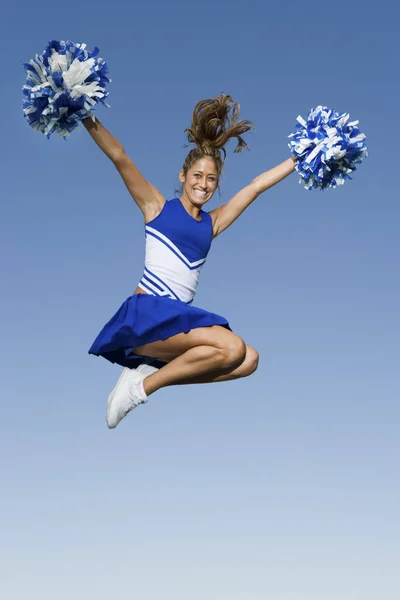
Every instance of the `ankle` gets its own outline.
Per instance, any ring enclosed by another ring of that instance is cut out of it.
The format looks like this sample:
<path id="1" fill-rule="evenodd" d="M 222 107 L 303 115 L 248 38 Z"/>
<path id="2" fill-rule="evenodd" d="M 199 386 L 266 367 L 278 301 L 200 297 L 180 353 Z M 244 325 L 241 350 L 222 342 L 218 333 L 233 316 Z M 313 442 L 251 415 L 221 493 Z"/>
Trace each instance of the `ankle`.
<path id="1" fill-rule="evenodd" d="M 154 377 L 157 373 L 152 373 L 154 374 L 149 375 L 143 379 L 140 383 L 141 387 L 141 389 L 146 398 L 156 391 L 158 389 L 154 381 Z"/>

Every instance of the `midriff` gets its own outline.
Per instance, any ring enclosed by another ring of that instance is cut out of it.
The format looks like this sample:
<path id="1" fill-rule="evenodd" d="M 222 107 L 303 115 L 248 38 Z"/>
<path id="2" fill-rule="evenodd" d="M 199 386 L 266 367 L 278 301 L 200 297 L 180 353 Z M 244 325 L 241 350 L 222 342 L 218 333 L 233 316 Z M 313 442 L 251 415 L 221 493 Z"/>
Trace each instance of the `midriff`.
<path id="1" fill-rule="evenodd" d="M 146 294 L 148 293 L 144 291 L 144 290 L 139 287 L 138 286 L 134 292 L 134 294 Z"/>

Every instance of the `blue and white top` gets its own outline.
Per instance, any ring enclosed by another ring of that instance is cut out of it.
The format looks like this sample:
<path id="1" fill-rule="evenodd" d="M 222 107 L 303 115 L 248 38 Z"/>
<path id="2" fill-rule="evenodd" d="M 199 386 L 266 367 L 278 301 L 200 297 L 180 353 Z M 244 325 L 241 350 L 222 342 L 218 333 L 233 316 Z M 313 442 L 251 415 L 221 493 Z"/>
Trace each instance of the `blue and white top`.
<path id="1" fill-rule="evenodd" d="M 139 283 L 139 287 L 149 294 L 171 298 L 190 304 L 196 292 L 201 268 L 204 264 L 212 242 L 212 221 L 210 215 L 201 209 L 199 221 L 188 213 L 179 199 L 175 198 L 166 202 L 160 214 L 154 219 L 145 225 L 146 241 L 145 264 L 144 273 Z"/>

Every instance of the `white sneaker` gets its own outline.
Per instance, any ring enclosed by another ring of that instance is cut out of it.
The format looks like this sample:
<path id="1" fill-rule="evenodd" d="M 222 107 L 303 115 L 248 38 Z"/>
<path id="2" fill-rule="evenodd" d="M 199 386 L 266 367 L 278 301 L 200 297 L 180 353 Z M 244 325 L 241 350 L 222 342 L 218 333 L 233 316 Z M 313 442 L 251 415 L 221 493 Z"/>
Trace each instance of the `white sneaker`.
<path id="1" fill-rule="evenodd" d="M 107 418 L 107 424 L 110 429 L 115 428 L 122 419 L 133 409 L 140 404 L 145 403 L 148 399 L 142 399 L 138 393 L 138 384 L 149 374 L 133 369 L 125 368 L 122 373 L 116 385 L 110 394 L 108 399 Z"/>

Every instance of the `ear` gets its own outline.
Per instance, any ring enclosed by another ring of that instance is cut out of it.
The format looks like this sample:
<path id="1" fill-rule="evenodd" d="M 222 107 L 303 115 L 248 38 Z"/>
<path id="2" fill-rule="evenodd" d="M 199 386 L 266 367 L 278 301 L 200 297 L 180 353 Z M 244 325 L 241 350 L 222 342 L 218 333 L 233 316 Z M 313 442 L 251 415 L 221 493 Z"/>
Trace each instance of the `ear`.
<path id="1" fill-rule="evenodd" d="M 183 170 L 181 170 L 179 174 L 179 181 L 182 183 L 186 182 L 185 181 L 185 176 Z"/>

